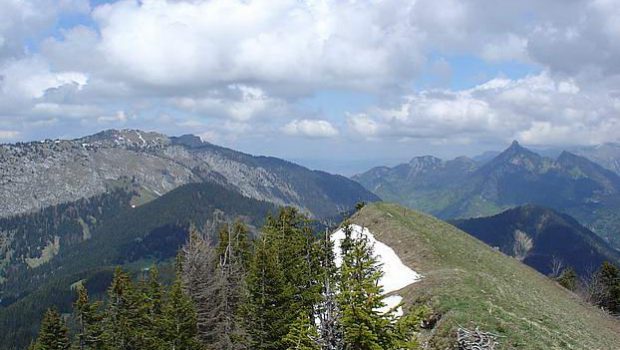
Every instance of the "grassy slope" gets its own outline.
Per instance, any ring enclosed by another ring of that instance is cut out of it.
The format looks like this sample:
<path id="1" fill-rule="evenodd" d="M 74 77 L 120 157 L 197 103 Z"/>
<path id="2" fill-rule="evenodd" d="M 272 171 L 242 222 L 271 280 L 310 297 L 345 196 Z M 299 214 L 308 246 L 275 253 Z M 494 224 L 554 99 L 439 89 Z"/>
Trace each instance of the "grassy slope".
<path id="1" fill-rule="evenodd" d="M 452 226 L 435 218 L 393 204 L 377 203 L 365 207 L 352 218 L 352 222 L 368 227 L 378 239 L 392 247 L 406 264 L 425 276 L 422 281 L 408 287 L 400 292 L 407 303 L 420 302 L 429 302 L 444 316 L 430 336 L 430 343 L 434 349 L 446 349 L 452 344 L 454 332 L 457 326 L 476 327 L 502 335 L 500 349 L 620 349 L 620 323 L 595 308 L 583 303 L 573 294 L 565 290 L 527 266 L 490 248 L 483 243 Z"/>

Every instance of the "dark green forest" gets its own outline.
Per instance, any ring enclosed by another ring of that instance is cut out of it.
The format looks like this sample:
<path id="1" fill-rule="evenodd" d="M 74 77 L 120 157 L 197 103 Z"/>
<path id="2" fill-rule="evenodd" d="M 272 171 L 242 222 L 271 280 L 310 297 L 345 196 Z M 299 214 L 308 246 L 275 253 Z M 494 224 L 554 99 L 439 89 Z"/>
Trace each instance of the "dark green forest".
<path id="1" fill-rule="evenodd" d="M 254 238 L 246 225 L 239 221 L 221 226 L 217 237 L 209 237 L 192 225 L 189 238 L 177 255 L 172 283 L 166 283 L 159 275 L 157 267 L 153 266 L 134 279 L 120 268 L 116 269 L 104 299 L 94 300 L 88 296 L 87 286 L 79 284 L 75 287 L 72 313 L 61 314 L 52 307 L 45 313 L 37 339 L 30 345 L 30 349 L 235 349 L 349 349 L 354 350 L 417 349 L 419 345 L 416 336 L 420 322 L 430 312 L 422 306 L 398 318 L 393 311 L 380 312 L 385 296 L 378 282 L 382 275 L 381 268 L 366 237 L 354 238 L 345 228 L 345 238 L 341 245 L 342 263 L 337 268 L 329 234 L 316 234 L 311 222 L 294 208 L 284 208 L 278 214 L 267 216 L 259 237 Z"/>

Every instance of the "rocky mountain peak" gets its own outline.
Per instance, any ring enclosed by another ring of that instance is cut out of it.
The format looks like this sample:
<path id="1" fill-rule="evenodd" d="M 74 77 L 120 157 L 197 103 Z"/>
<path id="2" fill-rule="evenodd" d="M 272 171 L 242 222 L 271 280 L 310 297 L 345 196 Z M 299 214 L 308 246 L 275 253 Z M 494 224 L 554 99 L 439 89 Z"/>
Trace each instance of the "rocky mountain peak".
<path id="1" fill-rule="evenodd" d="M 424 156 L 421 156 L 412 158 L 409 162 L 409 166 L 416 168 L 422 168 L 435 167 L 440 165 L 444 162 L 442 160 L 436 157 L 428 155 Z"/>
<path id="2" fill-rule="evenodd" d="M 154 132 L 149 132 L 133 129 L 125 129 L 119 130 L 113 129 L 109 129 L 90 136 L 87 136 L 76 141 L 80 142 L 85 146 L 114 147 L 132 148 L 143 149 L 160 148 L 170 144 L 171 142 L 170 138 L 162 134 Z"/>
<path id="3" fill-rule="evenodd" d="M 198 136 L 191 134 L 188 134 L 177 137 L 172 137 L 171 140 L 173 144 L 175 144 L 185 146 L 191 148 L 199 147 L 209 143 L 204 141 Z"/>
<path id="4" fill-rule="evenodd" d="M 531 172 L 539 171 L 544 166 L 545 160 L 543 157 L 521 146 L 518 141 L 514 140 L 510 146 L 491 161 L 486 164 L 483 168 L 485 172 L 494 171 L 498 169 L 502 169 L 507 166 L 521 168 Z"/>

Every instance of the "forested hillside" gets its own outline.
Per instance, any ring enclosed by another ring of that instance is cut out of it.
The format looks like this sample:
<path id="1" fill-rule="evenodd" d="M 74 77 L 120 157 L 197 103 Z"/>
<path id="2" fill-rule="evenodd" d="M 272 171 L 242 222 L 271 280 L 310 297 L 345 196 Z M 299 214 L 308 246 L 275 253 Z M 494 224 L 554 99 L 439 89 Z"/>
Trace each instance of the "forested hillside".
<path id="1" fill-rule="evenodd" d="M 48 306 L 56 305 L 62 310 L 67 310 L 73 297 L 72 286 L 81 281 L 91 288 L 91 292 L 100 295 L 107 287 L 115 266 L 122 265 L 134 274 L 155 263 L 168 261 L 176 255 L 179 249 L 187 241 L 190 224 L 194 224 L 208 234 L 214 235 L 221 225 L 238 219 L 249 224 L 252 232 L 261 224 L 267 214 L 276 210 L 272 204 L 251 199 L 218 185 L 206 183 L 184 185 L 149 203 L 126 211 L 103 222 L 91 232 L 92 238 L 60 250 L 56 256 L 48 262 L 34 268 L 23 269 L 1 287 L 6 302 L 0 309 L 0 328 L 4 329 L 0 336 L 0 343 L 9 348 L 25 346 L 36 330 L 39 318 Z"/>
<path id="2" fill-rule="evenodd" d="M 595 234 L 581 225 L 571 217 L 546 208 L 530 205 L 510 209 L 495 216 L 452 221 L 454 225 L 491 246 L 496 247 L 504 253 L 516 258 L 545 275 L 559 274 L 564 268 L 572 268 L 578 275 L 583 277 L 596 271 L 606 260 L 620 266 L 620 253 Z"/>

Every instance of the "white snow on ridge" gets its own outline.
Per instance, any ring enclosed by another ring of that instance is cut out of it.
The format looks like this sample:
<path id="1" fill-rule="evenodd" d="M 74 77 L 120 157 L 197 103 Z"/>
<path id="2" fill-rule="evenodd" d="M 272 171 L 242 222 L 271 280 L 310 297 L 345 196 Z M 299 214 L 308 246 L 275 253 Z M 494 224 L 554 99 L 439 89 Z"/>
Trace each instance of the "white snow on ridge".
<path id="1" fill-rule="evenodd" d="M 352 238 L 359 238 L 362 234 L 369 239 L 369 243 L 374 247 L 374 253 L 382 267 L 384 274 L 379 282 L 383 287 L 385 294 L 396 291 L 420 280 L 422 276 L 404 264 L 393 249 L 384 243 L 377 240 L 374 236 L 368 229 L 358 225 L 352 224 L 350 226 L 352 233 Z M 340 245 L 345 236 L 344 229 L 342 228 L 332 234 L 331 239 L 334 243 L 335 265 L 340 267 L 342 260 Z M 396 295 L 392 295 L 384 300 L 387 306 L 379 311 L 386 312 L 395 307 L 402 301 L 402 297 Z M 401 307 L 396 310 L 396 316 L 401 316 L 403 312 Z"/>

